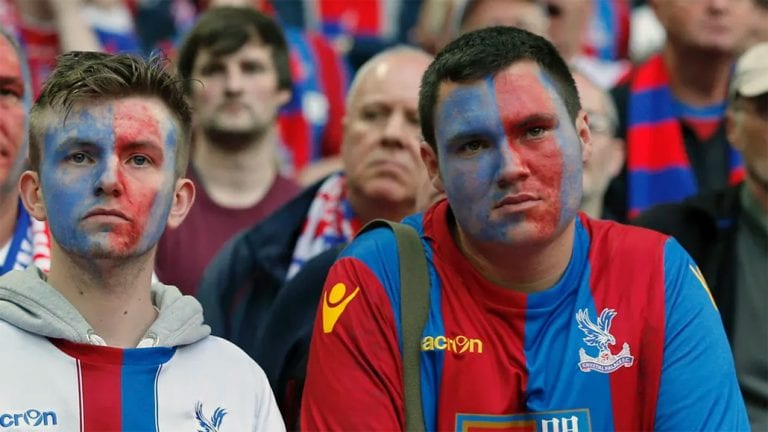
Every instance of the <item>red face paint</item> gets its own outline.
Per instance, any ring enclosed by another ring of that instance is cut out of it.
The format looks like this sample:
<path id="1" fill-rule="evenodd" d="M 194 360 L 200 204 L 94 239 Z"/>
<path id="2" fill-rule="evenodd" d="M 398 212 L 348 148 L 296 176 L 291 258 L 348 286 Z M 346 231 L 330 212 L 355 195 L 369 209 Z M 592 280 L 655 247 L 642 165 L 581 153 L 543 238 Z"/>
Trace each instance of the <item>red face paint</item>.
<path id="1" fill-rule="evenodd" d="M 523 165 L 519 169 L 527 171 L 530 175 L 517 184 L 511 179 L 506 198 L 520 194 L 524 196 L 528 194 L 541 200 L 541 205 L 532 206 L 530 210 L 522 212 L 524 220 L 536 232 L 549 235 L 559 225 L 562 205 L 561 198 L 561 189 L 563 173 L 563 156 L 561 150 L 559 125 L 570 123 L 568 118 L 560 118 L 552 96 L 539 74 L 529 73 L 513 73 L 509 72 L 497 75 L 494 80 L 495 94 L 501 123 L 507 137 L 508 152 L 514 156 L 507 163 Z M 505 207 L 500 207 L 499 213 L 505 214 Z"/>
<path id="2" fill-rule="evenodd" d="M 162 168 L 163 162 L 164 144 L 158 121 L 151 108 L 140 100 L 131 99 L 116 102 L 114 106 L 113 125 L 115 140 L 114 150 L 119 162 L 117 173 L 117 181 L 124 194 L 119 201 L 119 208 L 132 219 L 132 223 L 116 225 L 109 235 L 115 250 L 124 253 L 135 249 L 139 243 L 150 222 L 159 223 L 160 221 L 149 221 L 160 186 L 158 181 L 162 179 L 152 174 L 152 165 Z"/>

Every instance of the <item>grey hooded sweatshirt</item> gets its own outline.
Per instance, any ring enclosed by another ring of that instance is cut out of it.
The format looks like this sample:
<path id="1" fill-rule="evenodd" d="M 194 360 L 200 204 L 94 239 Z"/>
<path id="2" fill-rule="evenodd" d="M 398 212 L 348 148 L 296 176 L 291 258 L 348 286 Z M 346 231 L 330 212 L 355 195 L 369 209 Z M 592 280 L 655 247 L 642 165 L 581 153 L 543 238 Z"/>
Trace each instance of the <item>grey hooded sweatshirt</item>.
<path id="1" fill-rule="evenodd" d="M 94 333 L 90 325 L 76 309 L 56 290 L 47 283 L 42 272 L 35 267 L 30 267 L 23 271 L 13 271 L 0 277 L 0 319 L 29 332 L 49 338 L 64 339 L 72 342 L 105 345 L 103 339 Z M 170 347 L 191 344 L 209 335 L 211 328 L 203 323 L 202 307 L 194 297 L 182 295 L 178 289 L 172 286 L 154 283 L 151 290 L 152 303 L 159 311 L 157 319 L 150 327 L 137 347 L 165 346 Z"/>
<path id="2" fill-rule="evenodd" d="M 0 277 L 0 422 L 1 430 L 91 431 L 114 430 L 137 431 L 284 431 L 284 425 L 265 374 L 255 362 L 232 343 L 211 335 L 209 327 L 204 324 L 201 306 L 193 297 L 183 295 L 174 287 L 154 283 L 151 292 L 152 302 L 160 313 L 136 348 L 123 349 L 107 346 L 78 311 L 56 290 L 46 282 L 43 273 L 33 266 L 23 271 L 12 271 Z"/>

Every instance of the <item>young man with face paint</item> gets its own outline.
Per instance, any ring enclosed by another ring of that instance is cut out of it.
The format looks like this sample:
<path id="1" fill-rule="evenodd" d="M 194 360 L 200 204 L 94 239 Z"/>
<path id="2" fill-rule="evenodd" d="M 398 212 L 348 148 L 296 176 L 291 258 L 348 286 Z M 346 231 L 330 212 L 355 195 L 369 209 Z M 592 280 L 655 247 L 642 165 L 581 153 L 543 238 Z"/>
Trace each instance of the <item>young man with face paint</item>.
<path id="1" fill-rule="evenodd" d="M 31 104 L 31 89 L 28 71 L 19 45 L 15 39 L 0 25 L 0 275 L 15 269 L 23 269 L 30 265 L 34 265 L 47 272 L 50 266 L 50 241 L 46 223 L 33 219 L 24 208 L 19 197 L 18 180 L 26 162 L 27 135 L 28 123 L 26 114 Z"/>
<path id="2" fill-rule="evenodd" d="M 438 54 L 422 79 L 419 104 L 423 137 L 422 154 L 435 187 L 448 195 L 424 213 L 404 219 L 420 233 L 429 268 L 429 315 L 420 339 L 421 396 L 425 425 L 426 430 L 741 430 L 748 426 L 731 355 L 719 316 L 696 265 L 674 239 L 654 232 L 577 215 L 581 197 L 582 167 L 590 152 L 589 118 L 580 106 L 575 84 L 567 66 L 550 42 L 523 29 L 494 27 L 463 35 Z M 387 229 L 376 229 L 356 238 L 333 266 L 327 278 L 312 337 L 302 409 L 302 427 L 308 430 L 396 430 L 404 428 L 399 259 L 393 234 Z"/>
<path id="3" fill-rule="evenodd" d="M 19 187 L 25 208 L 36 219 L 49 222 L 52 238 L 51 269 L 47 275 L 34 267 L 0 276 L 0 337 L 9 355 L 0 356 L 0 405 L 3 409 L 2 426 L 57 426 L 63 430 L 193 430 L 221 426 L 239 430 L 283 430 L 283 425 L 263 371 L 239 349 L 223 340 L 210 336 L 199 303 L 173 287 L 151 282 L 156 245 L 165 227 L 177 226 L 184 218 L 195 197 L 192 181 L 182 177 L 188 160 L 190 111 L 179 80 L 164 72 L 162 62 L 90 52 L 72 52 L 62 56 L 30 114 L 30 170 L 22 174 Z"/>

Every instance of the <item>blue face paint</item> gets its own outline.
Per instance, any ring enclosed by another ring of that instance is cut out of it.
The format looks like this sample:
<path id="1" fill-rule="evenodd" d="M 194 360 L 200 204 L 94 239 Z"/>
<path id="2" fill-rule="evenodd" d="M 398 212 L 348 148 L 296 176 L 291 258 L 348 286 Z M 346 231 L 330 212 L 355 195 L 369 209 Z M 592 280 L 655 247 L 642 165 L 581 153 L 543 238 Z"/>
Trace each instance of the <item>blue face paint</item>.
<path id="1" fill-rule="evenodd" d="M 62 248 L 73 254 L 94 258 L 142 255 L 155 245 L 163 231 L 173 198 L 176 142 L 176 128 L 167 109 L 162 103 L 154 99 L 134 97 L 86 105 L 75 106 L 63 124 L 54 121 L 44 132 L 43 153 L 41 164 L 41 184 L 52 236 Z M 52 119 L 57 113 L 47 113 Z"/>

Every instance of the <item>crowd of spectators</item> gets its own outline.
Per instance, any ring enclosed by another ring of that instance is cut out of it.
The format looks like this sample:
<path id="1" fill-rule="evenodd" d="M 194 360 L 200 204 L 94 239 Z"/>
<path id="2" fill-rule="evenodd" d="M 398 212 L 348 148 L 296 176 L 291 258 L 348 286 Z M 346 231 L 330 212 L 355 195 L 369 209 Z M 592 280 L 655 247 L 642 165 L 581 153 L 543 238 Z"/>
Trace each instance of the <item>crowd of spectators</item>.
<path id="1" fill-rule="evenodd" d="M 190 164 L 186 176 L 196 184 L 196 200 L 185 221 L 160 238 L 153 277 L 200 299 L 214 334 L 232 340 L 265 367 L 288 428 L 296 428 L 312 319 L 323 279 L 340 250 L 365 223 L 375 218 L 399 220 L 442 199 L 423 172 L 417 104 L 419 79 L 434 55 L 459 36 L 489 26 L 516 26 L 549 39 L 572 70 L 592 136 L 592 157 L 584 166 L 582 210 L 588 217 L 644 226 L 675 236 L 702 270 L 720 308 L 753 428 L 768 428 L 768 322 L 760 311 L 768 310 L 768 161 L 768 68 L 768 0 L 0 0 L 0 29 L 21 57 L 18 68 L 24 82 L 6 77 L 7 64 L 0 68 L 0 274 L 32 264 L 49 271 L 50 229 L 24 212 L 16 187 L 27 153 L 27 112 L 56 67 L 57 57 L 71 51 L 97 51 L 164 59 L 167 70 L 181 75 L 192 111 Z M 765 74 L 761 85 L 733 81 L 739 74 Z M 287 306 L 306 298 L 312 299 L 298 309 Z M 759 52 L 737 63 L 751 47 Z M 292 331 L 288 313 L 301 326 Z M 262 349 L 266 343 L 280 355 Z"/>

